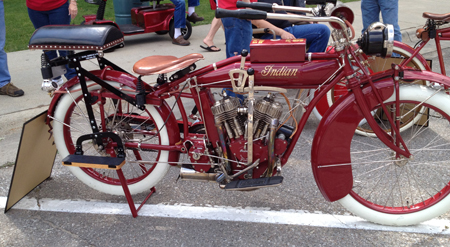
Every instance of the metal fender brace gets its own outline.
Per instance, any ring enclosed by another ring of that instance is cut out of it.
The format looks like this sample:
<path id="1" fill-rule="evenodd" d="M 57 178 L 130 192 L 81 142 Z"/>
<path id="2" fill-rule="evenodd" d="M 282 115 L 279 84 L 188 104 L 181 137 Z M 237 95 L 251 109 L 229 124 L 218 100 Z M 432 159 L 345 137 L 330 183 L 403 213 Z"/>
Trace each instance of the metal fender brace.
<path id="1" fill-rule="evenodd" d="M 103 141 L 103 136 L 99 134 L 101 134 L 95 119 L 93 111 L 92 106 L 99 98 L 96 96 L 92 97 L 88 89 L 87 84 L 85 77 L 87 77 L 124 100 L 135 106 L 137 106 L 135 99 L 120 91 L 106 82 L 95 76 L 81 67 L 80 61 L 81 63 L 80 57 L 71 58 L 70 64 L 74 67 L 77 72 L 77 75 L 79 79 L 81 88 L 83 93 L 83 97 L 85 102 L 86 110 L 88 115 L 90 127 L 94 135 L 91 136 L 94 141 L 98 144 L 96 145 L 102 145 Z M 114 140 L 117 139 L 121 140 L 117 135 L 117 138 L 110 138 Z M 109 134 L 115 135 L 113 132 Z"/>
<path id="2" fill-rule="evenodd" d="M 359 83 L 354 77 L 349 79 L 348 80 L 348 86 L 353 93 L 360 109 L 364 117 L 369 125 L 383 143 L 396 152 L 396 156 L 398 157 L 401 155 L 408 158 L 412 155 L 407 148 L 406 145 L 400 135 L 400 132 L 398 127 L 392 118 L 391 114 L 385 114 L 391 126 L 396 126 L 391 133 L 391 137 L 378 125 L 369 108 Z M 383 102 L 382 98 L 374 84 L 370 76 L 368 79 L 371 87 L 372 87 L 377 100 L 381 106 L 384 112 L 388 113 L 388 110 Z M 394 81 L 396 90 L 396 108 L 399 109 L 398 80 Z M 396 143 L 392 142 L 396 139 Z M 400 148 L 403 146 L 404 150 Z M 394 135 L 397 138 L 393 138 Z"/>

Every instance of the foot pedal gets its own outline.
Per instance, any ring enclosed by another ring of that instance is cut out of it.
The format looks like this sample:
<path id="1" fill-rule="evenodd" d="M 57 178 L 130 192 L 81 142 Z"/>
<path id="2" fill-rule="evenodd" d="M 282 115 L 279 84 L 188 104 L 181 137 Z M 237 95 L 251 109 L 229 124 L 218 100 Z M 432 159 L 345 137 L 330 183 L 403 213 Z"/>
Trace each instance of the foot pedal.
<path id="1" fill-rule="evenodd" d="M 272 177 L 260 178 L 255 179 L 241 180 L 232 181 L 226 185 L 224 189 L 227 190 L 246 190 L 250 189 L 277 186 L 281 184 L 283 180 L 283 176 L 276 176 Z"/>
<path id="2" fill-rule="evenodd" d="M 69 155 L 62 160 L 62 164 L 66 166 L 70 166 L 90 168 L 111 169 L 116 170 L 120 169 L 125 163 L 125 158 L 112 157 L 100 156 L 75 155 Z"/>

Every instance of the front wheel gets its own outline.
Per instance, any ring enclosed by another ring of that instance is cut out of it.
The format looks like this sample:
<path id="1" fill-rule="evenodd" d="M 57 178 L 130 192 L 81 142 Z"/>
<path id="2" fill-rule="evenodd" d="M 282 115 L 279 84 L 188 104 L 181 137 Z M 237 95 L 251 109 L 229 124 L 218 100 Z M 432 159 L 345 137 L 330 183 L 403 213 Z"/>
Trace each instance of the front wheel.
<path id="1" fill-rule="evenodd" d="M 101 132 L 114 132 L 121 138 L 125 148 L 126 156 L 126 163 L 122 168 L 125 177 L 131 194 L 147 191 L 154 186 L 162 179 L 169 169 L 169 151 L 164 151 L 145 148 L 145 144 L 154 144 L 169 145 L 168 131 L 164 124 L 164 120 L 157 109 L 151 105 L 146 105 L 146 110 L 141 110 L 92 82 L 88 82 L 88 87 L 92 98 L 96 101 L 91 103 L 98 127 Z M 79 136 L 92 133 L 82 92 L 79 84 L 70 89 L 70 92 L 61 97 L 55 110 L 54 133 L 55 143 L 61 158 L 75 152 L 75 143 Z M 69 167 L 70 171 L 81 181 L 92 188 L 105 193 L 117 195 L 124 195 L 116 170 Z M 93 141 L 87 141 L 83 142 L 84 155 L 99 156 L 115 156 L 115 143 L 107 138 L 102 145 L 98 145 Z M 135 91 L 116 82 L 107 82 L 112 86 L 123 89 L 127 93 Z"/>
<path id="2" fill-rule="evenodd" d="M 443 91 L 439 92 L 424 86 L 409 84 L 402 84 L 400 90 L 400 113 L 412 118 L 416 117 L 420 120 L 401 133 L 403 139 L 412 155 L 409 159 L 398 155 L 388 148 L 377 138 L 357 135 L 353 136 L 350 148 L 351 162 L 353 178 L 353 186 L 351 192 L 339 202 L 352 213 L 373 222 L 385 225 L 414 225 L 441 215 L 450 209 L 450 120 L 450 96 Z M 395 99 L 392 97 L 384 102 L 388 106 L 394 107 Z M 378 110 L 380 105 L 371 110 Z M 379 125 L 385 126 L 385 121 Z"/>

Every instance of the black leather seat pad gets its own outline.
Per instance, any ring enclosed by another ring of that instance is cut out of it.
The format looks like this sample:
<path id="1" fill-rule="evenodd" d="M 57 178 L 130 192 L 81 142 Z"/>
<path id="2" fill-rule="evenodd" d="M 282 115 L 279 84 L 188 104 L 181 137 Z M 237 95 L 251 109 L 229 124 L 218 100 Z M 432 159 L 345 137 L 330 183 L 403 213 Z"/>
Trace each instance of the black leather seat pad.
<path id="1" fill-rule="evenodd" d="M 35 31 L 30 40 L 28 48 L 32 49 L 55 50 L 104 50 L 112 47 L 124 41 L 122 32 L 114 26 L 110 25 L 50 25 L 39 28 Z"/>

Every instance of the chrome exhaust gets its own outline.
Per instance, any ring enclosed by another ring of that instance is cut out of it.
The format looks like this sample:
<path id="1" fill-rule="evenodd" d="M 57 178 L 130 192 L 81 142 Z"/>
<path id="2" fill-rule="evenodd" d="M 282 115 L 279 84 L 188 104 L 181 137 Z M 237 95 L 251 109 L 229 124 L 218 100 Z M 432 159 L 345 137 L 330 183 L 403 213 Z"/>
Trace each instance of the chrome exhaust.
<path id="1" fill-rule="evenodd" d="M 181 169 L 180 170 L 180 177 L 183 181 L 184 180 L 203 181 L 216 182 L 217 173 L 205 173 L 199 172 L 191 168 L 186 166 L 187 165 L 182 165 Z"/>

